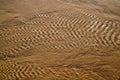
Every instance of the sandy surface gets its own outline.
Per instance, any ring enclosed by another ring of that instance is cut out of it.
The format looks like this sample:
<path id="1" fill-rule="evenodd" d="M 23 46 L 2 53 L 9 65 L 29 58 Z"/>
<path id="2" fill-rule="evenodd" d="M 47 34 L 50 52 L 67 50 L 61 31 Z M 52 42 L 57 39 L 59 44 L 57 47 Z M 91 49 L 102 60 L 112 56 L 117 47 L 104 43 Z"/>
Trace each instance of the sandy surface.
<path id="1" fill-rule="evenodd" d="M 13 0 L 0 0 L 0 80 L 120 80 L 120 4 L 120 0 Z"/>

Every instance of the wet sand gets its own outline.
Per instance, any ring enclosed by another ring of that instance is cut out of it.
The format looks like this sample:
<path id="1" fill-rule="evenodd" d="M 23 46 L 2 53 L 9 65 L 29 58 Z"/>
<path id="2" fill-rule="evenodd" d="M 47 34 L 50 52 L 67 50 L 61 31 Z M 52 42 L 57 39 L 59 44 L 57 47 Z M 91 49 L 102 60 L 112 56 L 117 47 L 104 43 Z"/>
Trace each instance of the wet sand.
<path id="1" fill-rule="evenodd" d="M 16 0 L 12 1 L 6 0 L 0 0 L 0 80 L 120 80 L 120 5 L 119 7 L 120 1 L 118 0 L 101 0 L 103 1 L 97 0 L 59 0 Z"/>

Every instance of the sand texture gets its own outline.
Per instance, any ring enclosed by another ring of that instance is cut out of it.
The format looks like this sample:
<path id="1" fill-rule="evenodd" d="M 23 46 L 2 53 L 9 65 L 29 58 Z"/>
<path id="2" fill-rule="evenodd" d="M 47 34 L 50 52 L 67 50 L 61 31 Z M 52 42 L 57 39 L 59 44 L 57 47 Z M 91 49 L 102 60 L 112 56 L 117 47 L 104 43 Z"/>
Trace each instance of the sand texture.
<path id="1" fill-rule="evenodd" d="M 0 0 L 0 80 L 120 80 L 120 0 Z"/>

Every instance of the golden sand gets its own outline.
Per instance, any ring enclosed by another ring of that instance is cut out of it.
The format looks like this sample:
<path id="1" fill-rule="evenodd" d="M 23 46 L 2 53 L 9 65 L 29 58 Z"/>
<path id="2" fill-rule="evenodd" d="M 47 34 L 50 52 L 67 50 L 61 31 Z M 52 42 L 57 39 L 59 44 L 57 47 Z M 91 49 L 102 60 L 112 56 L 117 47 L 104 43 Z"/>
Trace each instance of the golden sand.
<path id="1" fill-rule="evenodd" d="M 120 0 L 13 0 L 0 0 L 0 80 L 120 80 L 120 4 Z"/>

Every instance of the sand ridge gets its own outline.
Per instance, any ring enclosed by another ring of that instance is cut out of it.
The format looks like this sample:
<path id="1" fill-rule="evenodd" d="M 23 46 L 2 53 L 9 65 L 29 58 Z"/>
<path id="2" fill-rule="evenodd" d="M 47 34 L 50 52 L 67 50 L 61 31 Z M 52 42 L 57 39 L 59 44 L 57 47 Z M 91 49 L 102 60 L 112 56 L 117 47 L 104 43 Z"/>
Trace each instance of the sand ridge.
<path id="1" fill-rule="evenodd" d="M 120 18 L 118 9 L 118 5 L 117 0 L 112 4 L 112 0 L 105 4 L 109 0 L 103 0 L 106 2 L 102 2 L 97 0 L 92 1 L 90 0 L 88 2 L 83 0 L 29 0 L 25 0 L 5 1 L 1 0 L 0 11 L 0 16 L 4 17 L 0 21 L 0 75 L 0 79 L 5 80 L 119 80 L 120 78 L 120 57 L 119 59 L 120 53 L 120 22 L 119 18 Z M 98 4 L 92 4 L 96 2 Z M 107 7 L 108 11 L 105 11 Z M 112 5 L 110 6 L 106 4 Z M 104 7 L 103 4 L 101 4 L 104 3 Z"/>

